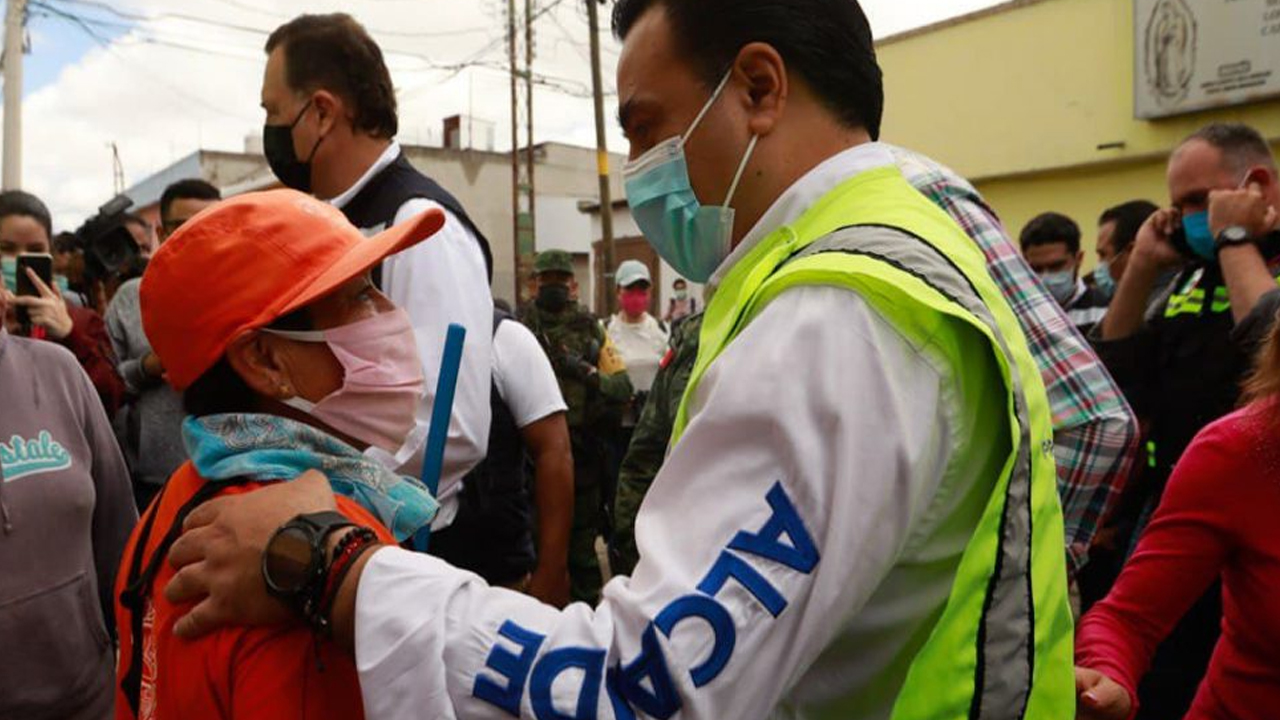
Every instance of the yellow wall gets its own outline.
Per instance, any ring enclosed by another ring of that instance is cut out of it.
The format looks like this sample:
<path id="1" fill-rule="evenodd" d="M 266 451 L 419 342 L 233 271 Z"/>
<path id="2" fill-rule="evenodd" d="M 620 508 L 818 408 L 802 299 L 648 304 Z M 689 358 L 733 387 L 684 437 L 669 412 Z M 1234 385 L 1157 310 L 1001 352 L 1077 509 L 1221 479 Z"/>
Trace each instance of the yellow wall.
<path id="1" fill-rule="evenodd" d="M 1213 120 L 1245 121 L 1274 141 L 1280 140 L 1280 100 L 1153 121 L 1136 120 L 1133 114 L 1133 0 L 1019 0 L 961 20 L 882 41 L 877 49 L 887 85 L 883 139 L 927 154 L 953 167 L 978 185 L 1014 234 L 1033 216 L 1048 209 L 1064 212 L 1079 222 L 1091 249 L 1095 219 L 1104 208 L 1138 197 L 1164 203 L 1164 163 L 1168 153 L 1183 137 Z M 1125 143 L 1123 148 L 1098 150 L 1099 144 Z"/>

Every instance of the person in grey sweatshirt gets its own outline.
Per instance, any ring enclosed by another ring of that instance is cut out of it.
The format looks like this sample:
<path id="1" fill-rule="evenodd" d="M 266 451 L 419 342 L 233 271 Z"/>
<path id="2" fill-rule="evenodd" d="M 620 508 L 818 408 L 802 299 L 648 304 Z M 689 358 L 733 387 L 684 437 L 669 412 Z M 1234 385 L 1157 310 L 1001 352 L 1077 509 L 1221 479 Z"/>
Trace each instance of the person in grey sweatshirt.
<path id="1" fill-rule="evenodd" d="M 164 381 L 164 370 L 143 331 L 139 298 L 140 278 L 122 284 L 107 309 L 105 317 L 107 331 L 119 362 L 117 368 L 131 396 L 128 406 L 121 411 L 124 417 L 116 419 L 122 427 L 120 441 L 132 471 L 135 500 L 140 511 L 144 511 L 168 479 L 188 457 L 181 436 L 181 423 L 185 416 L 181 396 Z M 187 220 L 218 201 L 220 197 L 218 188 L 199 178 L 178 181 L 166 187 L 159 201 L 161 244 Z"/>
<path id="2" fill-rule="evenodd" d="M 0 650 L 0 718 L 30 720 L 108 720 L 114 713 L 114 650 L 109 620 L 112 616 L 112 587 L 123 550 L 137 517 L 127 470 L 102 404 L 87 375 L 69 351 L 55 344 L 13 336 L 0 327 Z M 0 291 L 0 317 L 8 302 Z"/>

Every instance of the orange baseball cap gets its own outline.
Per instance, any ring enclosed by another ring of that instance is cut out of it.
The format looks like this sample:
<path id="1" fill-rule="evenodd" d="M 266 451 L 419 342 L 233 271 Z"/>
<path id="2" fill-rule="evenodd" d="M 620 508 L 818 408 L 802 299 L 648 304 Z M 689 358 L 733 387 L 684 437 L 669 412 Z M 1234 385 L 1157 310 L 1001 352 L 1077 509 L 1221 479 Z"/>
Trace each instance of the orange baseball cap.
<path id="1" fill-rule="evenodd" d="M 444 213 L 436 208 L 367 239 L 333 206 L 293 190 L 273 190 L 238 196 L 212 206 L 187 221 L 154 254 L 141 281 L 140 300 L 144 331 L 175 389 L 184 390 L 221 359 L 228 345 L 244 332 L 264 326 L 319 299 L 391 256 L 437 233 L 445 221 Z"/>

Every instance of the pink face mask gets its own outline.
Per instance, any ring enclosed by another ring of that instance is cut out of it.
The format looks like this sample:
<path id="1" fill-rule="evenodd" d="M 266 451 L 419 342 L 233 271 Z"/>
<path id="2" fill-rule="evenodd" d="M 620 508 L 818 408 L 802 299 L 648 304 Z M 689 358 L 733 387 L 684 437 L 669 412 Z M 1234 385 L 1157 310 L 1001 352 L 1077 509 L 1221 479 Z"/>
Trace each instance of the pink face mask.
<path id="1" fill-rule="evenodd" d="M 620 304 L 625 313 L 632 316 L 640 315 L 648 310 L 650 299 L 650 291 L 646 289 L 642 290 L 638 289 L 636 290 L 624 290 L 621 295 L 621 299 Z"/>
<path id="2" fill-rule="evenodd" d="M 326 343 L 345 370 L 343 386 L 316 403 L 299 397 L 282 400 L 285 404 L 311 416 L 333 429 L 392 453 L 399 449 L 416 424 L 416 411 L 424 395 L 425 379 L 410 318 L 404 310 L 396 309 L 347 325 L 322 331 L 300 332 L 264 328 L 265 332 L 296 341 Z"/>

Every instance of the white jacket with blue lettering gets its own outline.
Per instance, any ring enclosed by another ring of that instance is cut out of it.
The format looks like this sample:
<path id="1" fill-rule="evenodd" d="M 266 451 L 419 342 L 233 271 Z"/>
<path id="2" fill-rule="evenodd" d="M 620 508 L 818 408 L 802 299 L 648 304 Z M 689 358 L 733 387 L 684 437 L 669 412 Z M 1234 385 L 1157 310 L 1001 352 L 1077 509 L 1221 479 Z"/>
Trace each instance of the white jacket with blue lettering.
<path id="1" fill-rule="evenodd" d="M 931 347 L 915 347 L 856 294 L 836 287 L 786 290 L 743 330 L 705 374 L 690 405 L 690 423 L 644 501 L 635 529 L 641 558 L 633 576 L 610 581 L 596 610 L 578 604 L 560 612 L 514 592 L 487 587 L 479 578 L 430 557 L 392 549 L 379 550 L 363 571 L 357 599 L 356 654 L 367 715 L 371 720 L 457 718 L 694 718 L 714 720 L 806 716 L 806 709 L 857 696 L 856 718 L 889 717 L 896 691 L 892 681 L 913 635 L 940 613 L 976 518 L 956 517 L 977 477 L 991 477 L 1004 458 L 976 432 L 978 398 L 968 397 L 954 372 Z M 893 160 L 875 145 L 855 148 L 830 159 L 789 189 L 727 262 L 730 266 L 769 230 L 792 220 L 838 182 Z M 976 344 L 967 357 L 991 357 Z"/>

